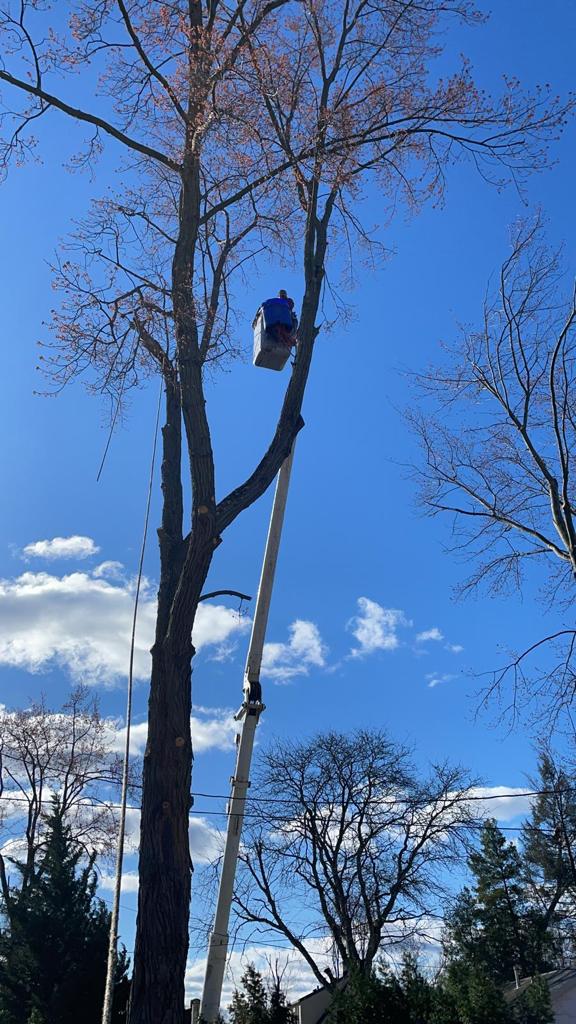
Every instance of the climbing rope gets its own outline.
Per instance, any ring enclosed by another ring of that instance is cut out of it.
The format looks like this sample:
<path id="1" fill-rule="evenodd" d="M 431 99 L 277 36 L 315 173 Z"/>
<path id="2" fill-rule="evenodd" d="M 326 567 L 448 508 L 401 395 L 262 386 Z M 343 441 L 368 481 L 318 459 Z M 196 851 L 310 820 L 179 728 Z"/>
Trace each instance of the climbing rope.
<path id="1" fill-rule="evenodd" d="M 126 714 L 126 734 L 123 757 L 119 828 L 116 853 L 115 880 L 110 923 L 109 942 L 106 979 L 102 1018 L 102 1024 L 111 1024 L 113 1006 L 114 978 L 117 960 L 118 931 L 121 887 L 123 866 L 126 816 L 129 778 L 129 764 L 133 685 L 133 675 L 136 629 L 144 560 L 147 538 L 156 458 L 157 444 L 163 389 L 162 380 L 159 393 L 153 440 L 143 532 L 134 602 L 130 648 Z"/>
<path id="2" fill-rule="evenodd" d="M 111 421 L 106 443 L 99 467 L 96 478 L 96 482 L 99 483 L 104 467 L 112 439 L 121 405 L 122 397 L 122 388 L 117 399 L 114 412 Z"/>

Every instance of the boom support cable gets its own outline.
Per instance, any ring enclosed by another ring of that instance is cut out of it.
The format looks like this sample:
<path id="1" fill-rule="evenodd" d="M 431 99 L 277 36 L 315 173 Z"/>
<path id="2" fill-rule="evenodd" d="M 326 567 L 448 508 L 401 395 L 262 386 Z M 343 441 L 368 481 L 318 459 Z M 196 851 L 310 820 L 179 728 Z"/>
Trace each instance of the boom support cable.
<path id="1" fill-rule="evenodd" d="M 163 381 L 161 381 L 159 392 L 153 440 L 144 523 L 134 603 L 130 648 L 126 713 L 126 733 L 123 757 L 119 827 L 117 844 L 114 889 L 111 912 L 107 966 L 104 999 L 102 1015 L 102 1024 L 111 1024 L 112 1018 L 115 969 L 116 971 L 120 901 L 124 854 L 125 832 L 129 777 L 129 765 L 132 707 L 133 689 L 133 676 L 136 628 L 150 513 L 157 448 L 157 444 L 163 389 Z"/>

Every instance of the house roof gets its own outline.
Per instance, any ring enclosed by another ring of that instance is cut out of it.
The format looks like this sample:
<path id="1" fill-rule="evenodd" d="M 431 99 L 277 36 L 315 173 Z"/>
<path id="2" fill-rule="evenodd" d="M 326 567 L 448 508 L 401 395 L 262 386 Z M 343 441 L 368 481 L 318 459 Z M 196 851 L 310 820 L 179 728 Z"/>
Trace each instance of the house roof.
<path id="1" fill-rule="evenodd" d="M 319 987 L 301 997 L 291 1005 L 295 1009 L 308 1000 L 312 1000 L 322 994 L 329 994 L 329 991 L 326 987 Z M 330 1010 L 330 1003 L 320 1014 L 317 1020 L 316 1024 L 325 1024 Z M 336 989 L 342 989 L 345 985 L 347 980 L 346 977 L 341 977 L 336 980 Z"/>
<path id="2" fill-rule="evenodd" d="M 557 970 L 545 973 L 542 976 L 547 982 L 552 996 L 576 985 L 576 968 L 563 968 Z M 532 982 L 532 976 L 520 980 L 517 988 L 514 981 L 503 987 L 503 995 L 506 1002 L 511 1003 L 523 992 L 527 989 Z"/>
<path id="3" fill-rule="evenodd" d="M 328 991 L 327 987 L 319 986 L 318 987 L 296 1000 L 292 1005 L 295 1007 L 309 999 L 316 997 L 319 993 L 324 993 Z M 346 977 L 336 978 L 336 985 L 337 989 L 341 989 L 346 981 Z"/>
<path id="4" fill-rule="evenodd" d="M 320 992 L 326 991 L 320 986 L 315 989 L 301 997 L 297 999 L 293 1005 L 298 1005 L 316 996 Z"/>

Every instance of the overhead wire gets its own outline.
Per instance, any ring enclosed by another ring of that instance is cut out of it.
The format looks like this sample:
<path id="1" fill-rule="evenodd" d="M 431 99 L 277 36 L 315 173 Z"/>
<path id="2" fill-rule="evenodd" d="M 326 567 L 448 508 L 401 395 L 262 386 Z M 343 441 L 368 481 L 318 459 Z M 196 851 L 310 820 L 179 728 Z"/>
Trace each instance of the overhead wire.
<path id="1" fill-rule="evenodd" d="M 564 787 L 560 789 L 538 789 L 517 791 L 513 790 L 499 793 L 463 793 L 459 796 L 453 798 L 448 794 L 439 793 L 417 799 L 406 797 L 374 797 L 365 803 L 381 806 L 391 806 L 426 807 L 435 801 L 439 801 L 446 796 L 452 804 L 474 802 L 491 802 L 497 800 L 510 800 L 531 798 L 541 796 L 576 796 L 576 787 Z M 294 799 L 275 797 L 259 797 L 251 795 L 235 798 L 258 804 L 268 806 L 280 804 L 294 807 L 296 803 Z M 231 794 L 215 793 L 204 791 L 191 791 L 191 795 L 198 798 L 229 800 Z M 102 781 L 107 785 L 117 786 L 121 784 L 119 780 L 111 778 Z M 128 788 L 142 790 L 142 784 L 131 780 Z M 9 798 L 9 792 L 4 791 L 0 798 Z"/>
<path id="2" fill-rule="evenodd" d="M 483 797 L 457 798 L 451 802 L 447 809 L 451 809 L 455 804 L 464 803 L 469 799 L 474 800 L 490 801 L 499 797 L 511 799 L 545 794 L 549 791 L 535 791 L 531 793 L 513 794 L 500 794 L 493 797 Z M 294 820 L 294 815 L 266 815 L 261 811 L 249 811 L 245 812 L 244 817 L 268 820 L 277 823 L 288 823 Z M 498 824 L 499 830 L 505 832 L 519 832 L 525 830 L 553 835 L 555 830 L 541 828 L 524 822 L 522 825 L 508 826 Z M 82 800 L 77 806 L 84 807 L 122 809 L 122 802 L 114 802 L 104 799 L 98 800 L 94 798 Z M 228 818 L 228 810 L 210 810 L 206 808 L 191 808 L 189 814 L 203 818 L 208 817 Z M 0 800 L 5 799 L 12 803 L 30 803 L 26 796 L 11 796 L 8 791 L 0 795 Z M 141 809 L 139 805 L 132 805 L 126 804 L 125 810 L 139 813 Z M 474 828 L 483 828 L 483 822 L 466 822 L 467 827 Z M 203 793 L 202 796 L 228 800 L 230 798 L 215 794 Z M 462 827 L 460 823 L 454 823 L 446 822 L 445 829 Z M 272 800 L 269 803 L 275 803 L 280 801 Z"/>
<path id="3" fill-rule="evenodd" d="M 523 799 L 541 796 L 576 796 L 576 786 L 563 786 L 565 787 L 518 790 L 506 790 L 496 793 L 463 792 L 461 796 L 452 799 L 452 803 L 459 802 L 476 802 Z M 406 797 L 375 797 L 367 801 L 366 804 L 374 803 L 380 806 L 427 806 L 435 800 L 442 799 L 445 794 L 439 793 L 417 799 Z M 247 794 L 234 799 L 269 806 L 276 804 L 294 806 L 295 802 L 293 798 L 271 797 L 259 797 Z M 231 794 L 191 790 L 191 796 L 197 798 L 229 800 Z M 70 763 L 64 760 L 60 762 L 55 759 L 50 762 L 50 768 L 69 771 Z M 101 778 L 94 780 L 112 786 L 121 786 L 121 781 L 117 778 L 111 777 L 107 779 Z M 3 750 L 2 759 L 21 760 L 19 756 Z M 132 779 L 129 784 L 129 789 L 142 790 L 142 784 Z M 476 786 L 471 789 L 489 788 Z M 82 757 L 81 753 L 76 757 Z M 0 797 L 6 795 L 6 791 Z"/>
<path id="4" fill-rule="evenodd" d="M 294 947 L 290 945 L 282 945 L 265 940 L 258 937 L 250 937 L 235 941 L 231 945 L 231 951 L 247 949 L 250 945 L 263 946 L 280 951 L 294 951 Z M 475 797 L 484 800 L 497 798 L 504 799 L 516 799 L 541 795 L 549 795 L 559 791 L 541 790 L 531 790 L 520 793 L 510 792 L 495 795 L 495 797 Z M 500 831 L 507 832 L 522 831 L 523 827 L 531 831 L 547 835 L 554 835 L 553 830 L 528 825 L 518 826 L 499 826 Z M 138 911 L 133 907 L 118 901 L 102 897 L 110 905 L 134 914 Z M 12 795 L 6 791 L 0 795 L 0 800 L 4 799 L 13 802 L 21 802 L 28 803 L 27 797 L 20 795 Z M 207 815 L 222 817 L 227 817 L 227 811 L 211 811 L 199 809 L 190 811 L 201 816 Z M 189 952 L 204 952 L 205 944 L 190 943 Z M 82 801 L 82 806 L 103 807 L 102 801 Z M 124 810 L 140 811 L 139 807 L 125 803 Z M 105 805 L 115 808 L 121 808 L 122 804 L 104 801 Z M 202 793 L 204 797 L 223 798 L 218 794 Z M 281 818 L 275 817 L 274 820 L 290 821 L 290 818 Z M 435 915 L 440 921 L 445 919 L 443 915 Z M 252 815 L 248 811 L 246 817 L 254 816 L 261 817 L 261 815 Z M 479 822 L 476 827 L 481 828 L 483 823 Z M 446 828 L 451 829 L 451 823 L 447 823 Z M 575 792 L 571 789 L 562 792 Z M 129 955 L 134 951 L 128 950 Z"/>

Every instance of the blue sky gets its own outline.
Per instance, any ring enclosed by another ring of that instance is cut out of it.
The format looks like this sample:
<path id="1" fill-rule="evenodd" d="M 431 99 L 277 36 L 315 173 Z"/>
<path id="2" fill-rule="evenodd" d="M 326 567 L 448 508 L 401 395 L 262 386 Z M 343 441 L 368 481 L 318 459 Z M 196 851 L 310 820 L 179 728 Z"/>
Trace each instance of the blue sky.
<path id="1" fill-rule="evenodd" d="M 474 674 L 498 665 L 503 647 L 518 648 L 540 634 L 546 615 L 537 601 L 539 579 L 529 579 L 524 595 L 454 602 L 453 589 L 466 571 L 447 551 L 449 523 L 420 517 L 413 483 L 402 466 L 418 457 L 400 412 L 411 400 L 405 369 L 418 369 L 438 355 L 440 341 L 455 338 L 459 323 L 478 320 L 487 279 L 507 253 L 507 225 L 528 206 L 541 204 L 549 220 L 550 241 L 565 241 L 568 266 L 576 267 L 573 190 L 575 126 L 572 122 L 553 152 L 558 164 L 529 182 L 525 195 L 491 189 L 464 163 L 450 170 L 445 207 L 426 209 L 412 219 L 400 212 L 382 236 L 392 255 L 376 273 L 358 269 L 352 322 L 319 337 L 304 413 L 307 426 L 299 438 L 268 636 L 279 647 L 270 651 L 260 743 L 267 737 L 375 725 L 412 744 L 420 762 L 448 757 L 466 764 L 490 786 L 521 787 L 534 762 L 531 733 L 525 726 L 509 734 L 485 716 L 475 719 Z M 74 678 L 89 673 L 107 715 L 122 715 L 132 578 L 137 566 L 157 393 L 155 384 L 134 396 L 127 418 L 115 435 L 100 483 L 96 476 L 107 434 L 106 411 L 77 384 L 54 399 L 38 397 L 37 340 L 48 336 L 43 324 L 55 302 L 48 265 L 57 245 L 99 189 L 99 182 L 63 171 L 62 162 L 73 152 L 70 127 L 54 114 L 42 135 L 44 162 L 13 171 L 1 190 L 3 320 L 2 480 L 4 499 L 0 512 L 0 565 L 6 621 L 20 641 L 8 652 L 0 642 L 0 703 L 21 706 L 43 691 L 55 706 L 64 700 Z M 563 94 L 571 88 L 576 7 L 567 0 L 519 0 L 495 5 L 487 26 L 455 30 L 448 40 L 450 52 L 468 54 L 481 85 L 498 90 L 503 70 L 529 85 L 548 81 Z M 215 378 L 208 390 L 220 495 L 251 470 L 272 429 L 287 376 L 253 369 L 249 359 L 252 312 L 264 296 L 282 286 L 301 299 L 298 273 L 266 265 L 243 298 L 245 359 Z M 203 707 L 194 789 L 225 793 L 233 764 L 228 713 L 239 705 L 248 623 L 222 610 L 203 622 L 204 643 L 194 670 L 194 703 Z M 229 530 L 216 556 L 209 584 L 255 593 L 271 499 L 270 493 Z M 151 621 L 157 566 L 156 538 L 152 529 L 145 564 L 149 584 L 141 637 L 141 678 L 136 691 L 135 721 L 142 724 L 146 707 L 146 622 Z M 80 545 L 70 557 L 48 559 L 22 550 L 39 539 L 89 537 L 98 551 Z M 372 223 L 383 219 L 384 199 L 370 192 L 364 214 Z M 197 810 L 223 811 L 224 801 L 197 801 Z M 134 916 L 127 910 L 122 929 L 129 946 Z M 23 583 L 15 582 L 23 573 L 46 574 Z M 104 178 L 113 156 L 104 156 L 100 171 Z M 158 522 L 158 487 L 151 522 Z M 206 816 L 215 828 L 223 819 Z"/>

